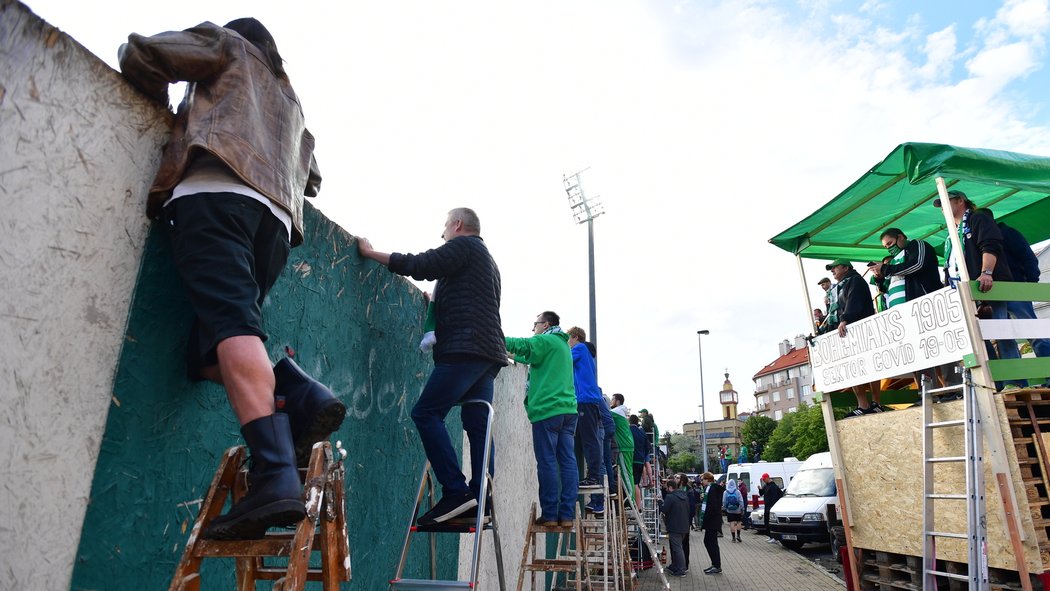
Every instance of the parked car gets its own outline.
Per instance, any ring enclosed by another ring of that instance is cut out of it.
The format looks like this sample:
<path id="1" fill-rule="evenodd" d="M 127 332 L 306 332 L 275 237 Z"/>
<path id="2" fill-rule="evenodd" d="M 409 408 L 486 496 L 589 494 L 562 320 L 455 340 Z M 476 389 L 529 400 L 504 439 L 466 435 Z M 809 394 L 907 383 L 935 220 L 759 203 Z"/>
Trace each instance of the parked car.
<path id="1" fill-rule="evenodd" d="M 780 540 L 781 544 L 790 549 L 798 549 L 806 543 L 831 543 L 832 553 L 837 556 L 838 549 L 844 541 L 844 533 L 841 520 L 837 512 L 838 501 L 833 467 L 830 451 L 812 455 L 805 461 L 789 484 L 786 493 L 770 511 L 770 535 Z"/>

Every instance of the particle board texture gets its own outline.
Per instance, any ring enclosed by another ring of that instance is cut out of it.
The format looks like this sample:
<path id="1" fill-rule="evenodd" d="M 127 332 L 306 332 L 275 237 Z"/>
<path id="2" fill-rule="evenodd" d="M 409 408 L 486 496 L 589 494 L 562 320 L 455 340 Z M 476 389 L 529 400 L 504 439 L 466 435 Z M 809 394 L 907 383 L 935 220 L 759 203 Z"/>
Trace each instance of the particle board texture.
<path id="1" fill-rule="evenodd" d="M 854 524 L 852 535 L 854 547 L 868 551 L 922 557 L 922 505 L 923 483 L 922 438 L 922 408 L 912 408 L 843 420 L 836 422 L 850 496 L 849 500 Z M 1018 458 L 1006 419 L 1002 396 L 997 393 L 994 398 L 999 420 L 1004 432 L 1007 462 L 1014 485 L 1024 536 L 1024 555 L 1031 573 L 1042 573 L 1047 556 L 1041 554 L 1031 516 L 1030 497 L 1023 487 Z M 985 463 L 985 495 L 989 567 L 1016 572 L 1017 568 L 1005 525 L 1001 499 L 990 466 Z M 962 500 L 937 500 L 935 507 L 935 529 L 944 532 L 966 533 L 966 511 Z M 935 465 L 935 493 L 965 493 L 963 463 Z M 964 456 L 962 428 L 943 428 L 934 431 L 934 456 Z M 938 559 L 965 565 L 969 559 L 965 540 L 939 538 L 937 550 Z M 933 421 L 939 421 L 963 418 L 963 401 L 954 401 L 934 405 Z"/>
<path id="2" fill-rule="evenodd" d="M 306 245 L 292 250 L 290 262 L 263 307 L 268 350 L 274 360 L 293 350 L 298 363 L 348 403 L 348 417 L 334 437 L 346 448 L 346 501 L 353 579 L 345 589 L 379 589 L 394 575 L 424 458 L 410 411 L 430 371 L 430 358 L 418 350 L 425 308 L 421 292 L 407 281 L 358 256 L 351 236 L 306 204 Z M 237 425 L 219 386 L 186 380 L 182 355 L 192 316 L 171 260 L 169 243 L 158 225 L 151 233 L 136 293 L 74 571 L 72 589 L 163 588 L 170 579 L 219 458 L 227 447 L 240 442 Z M 526 372 L 523 366 L 503 369 L 496 381 L 497 481 L 495 499 L 500 512 L 504 557 L 523 539 L 524 524 L 516 524 L 535 491 L 535 470 L 526 462 L 529 432 L 520 403 Z M 438 578 L 455 579 L 470 555 L 465 536 L 438 535 Z M 203 589 L 233 588 L 233 560 L 209 559 L 202 568 Z M 428 578 L 429 557 L 425 538 L 416 537 L 404 577 Z M 446 420 L 455 445 L 464 454 L 458 410 Z M 484 560 L 481 581 L 495 581 L 494 561 Z M 491 537 L 482 548 L 491 556 Z"/>
<path id="3" fill-rule="evenodd" d="M 6 346 L 0 366 L 0 459 L 5 481 L 0 510 L 0 553 L 4 580 L 0 589 L 67 589 L 91 486 L 91 480 L 111 398 L 114 374 L 149 225 L 141 200 L 155 172 L 166 135 L 168 114 L 161 106 L 148 103 L 115 72 L 65 34 L 38 18 L 22 3 L 0 0 L 0 211 L 0 331 Z"/>

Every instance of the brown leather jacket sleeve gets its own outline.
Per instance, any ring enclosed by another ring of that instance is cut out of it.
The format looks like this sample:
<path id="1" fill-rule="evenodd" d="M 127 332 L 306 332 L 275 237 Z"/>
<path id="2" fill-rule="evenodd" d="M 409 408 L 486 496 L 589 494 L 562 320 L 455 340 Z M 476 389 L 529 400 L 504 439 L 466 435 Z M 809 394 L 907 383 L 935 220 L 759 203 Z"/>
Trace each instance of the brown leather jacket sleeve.
<path id="1" fill-rule="evenodd" d="M 224 66 L 224 47 L 229 34 L 225 29 L 206 21 L 188 30 L 166 32 L 148 37 L 136 34 L 130 34 L 120 65 L 122 74 L 137 88 L 152 99 L 167 104 L 168 100 L 167 85 L 179 81 L 194 81 L 206 79 L 222 70 Z"/>

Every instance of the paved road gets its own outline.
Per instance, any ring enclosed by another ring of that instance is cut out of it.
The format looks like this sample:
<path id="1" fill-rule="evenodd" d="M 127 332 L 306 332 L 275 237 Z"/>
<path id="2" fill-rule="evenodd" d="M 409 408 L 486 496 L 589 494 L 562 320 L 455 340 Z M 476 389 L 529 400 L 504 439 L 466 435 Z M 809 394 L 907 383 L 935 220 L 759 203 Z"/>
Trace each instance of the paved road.
<path id="1" fill-rule="evenodd" d="M 705 575 L 702 570 L 711 564 L 704 547 L 702 532 L 692 532 L 690 540 L 690 570 L 684 578 L 668 577 L 671 591 L 769 591 L 840 591 L 845 588 L 844 583 L 812 561 L 810 558 L 827 554 L 827 546 L 804 547 L 801 554 L 786 549 L 779 544 L 767 544 L 765 535 L 757 535 L 750 531 L 743 532 L 742 543 L 730 543 L 727 530 L 726 537 L 720 539 L 723 573 L 718 575 Z M 654 569 L 640 573 L 638 591 L 659 591 L 663 587 Z"/>

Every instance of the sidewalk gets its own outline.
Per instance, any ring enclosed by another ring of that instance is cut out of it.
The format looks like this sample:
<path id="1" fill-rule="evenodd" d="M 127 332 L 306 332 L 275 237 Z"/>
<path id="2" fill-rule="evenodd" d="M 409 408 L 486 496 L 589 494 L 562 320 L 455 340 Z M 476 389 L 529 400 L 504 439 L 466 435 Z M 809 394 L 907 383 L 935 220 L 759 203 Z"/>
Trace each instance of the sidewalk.
<path id="1" fill-rule="evenodd" d="M 673 577 L 668 574 L 667 578 L 673 591 L 734 591 L 757 590 L 798 591 L 839 591 L 845 588 L 844 583 L 805 558 L 777 544 L 766 543 L 766 535 L 757 535 L 752 531 L 742 531 L 742 543 L 729 542 L 728 528 L 724 528 L 725 537 L 719 539 L 723 572 L 718 575 L 704 575 L 703 570 L 711 565 L 703 541 L 703 533 L 699 531 L 690 532 L 690 569 L 684 578 Z M 654 568 L 640 573 L 638 591 L 661 591 L 662 584 Z"/>

